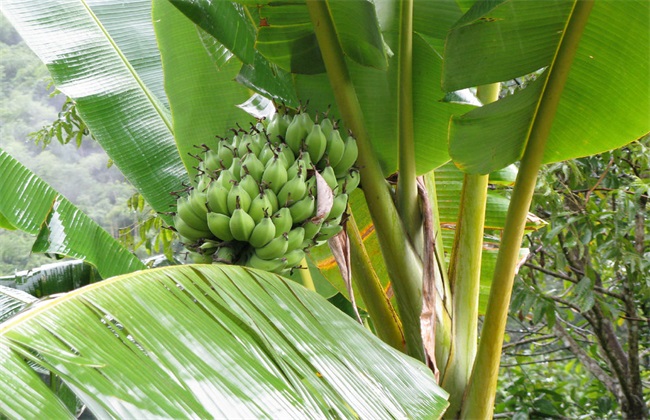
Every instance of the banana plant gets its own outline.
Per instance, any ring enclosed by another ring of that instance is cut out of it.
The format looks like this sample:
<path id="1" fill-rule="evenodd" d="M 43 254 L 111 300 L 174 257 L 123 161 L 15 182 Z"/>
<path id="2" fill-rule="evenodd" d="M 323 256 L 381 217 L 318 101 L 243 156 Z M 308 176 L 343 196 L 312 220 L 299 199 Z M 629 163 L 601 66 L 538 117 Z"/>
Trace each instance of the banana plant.
<path id="1" fill-rule="evenodd" d="M 434 376 L 450 396 L 446 418 L 488 418 L 492 413 L 506 317 L 516 268 L 526 254 L 521 242 L 524 232 L 544 224 L 528 213 L 538 170 L 542 164 L 598 153 L 630 142 L 650 132 L 648 24 L 650 6 L 645 1 L 556 0 L 540 3 L 523 0 L 465 1 L 387 0 L 297 0 L 293 2 L 177 0 L 119 2 L 87 0 L 43 1 L 36 4 L 7 0 L 1 9 L 47 66 L 59 90 L 77 102 L 78 113 L 115 164 L 169 225 L 176 200 L 168 194 L 195 180 L 195 147 L 236 125 L 247 126 L 272 103 L 334 114 L 357 140 L 362 192 L 351 195 L 347 225 L 353 285 L 347 288 L 327 249 L 313 249 L 314 270 L 368 312 L 376 333 L 384 342 L 420 361 L 395 357 L 387 365 L 416 372 L 429 365 L 427 411 L 418 411 L 423 400 L 408 400 L 397 412 L 416 417 L 439 416 L 445 408 L 438 400 L 446 394 L 430 384 Z M 106 280 L 5 322 L 1 328 L 4 379 L 7 384 L 30 384 L 29 398 L 56 405 L 24 363 L 25 358 L 56 372 L 95 413 L 110 415 L 153 409 L 131 399 L 121 405 L 90 398 L 102 378 L 86 374 L 81 367 L 102 368 L 86 341 L 83 354 L 49 347 L 57 332 L 29 329 L 41 317 L 59 321 L 58 301 L 66 311 L 82 310 L 77 318 L 90 328 L 102 319 L 106 330 L 150 365 L 140 339 L 159 343 L 169 325 L 162 321 L 141 339 L 118 328 L 123 316 L 133 317 L 133 328 L 153 316 L 163 321 L 175 315 L 151 303 L 139 318 L 115 299 L 85 304 L 129 287 L 131 278 L 155 279 L 181 298 L 204 296 L 190 291 L 206 283 L 218 291 L 234 277 L 264 276 L 242 268 L 174 268 L 129 276 L 142 267 L 57 194 L 0 151 L 2 178 L 12 180 L 1 192 L 0 224 L 39 234 L 35 249 L 87 259 Z M 327 391 L 309 381 L 286 378 L 295 398 L 286 410 L 337 407 L 323 416 L 372 416 L 349 401 L 332 402 Z M 243 326 L 251 311 L 263 309 L 246 294 L 231 295 L 223 288 L 224 296 L 209 302 L 223 312 L 238 311 Z M 218 407 L 200 406 L 207 390 L 165 381 L 161 386 L 183 387 L 193 395 L 186 404 L 169 402 L 174 414 L 222 413 Z M 272 287 L 289 287 L 292 296 L 273 297 L 285 312 L 299 311 L 292 298 L 313 295 L 280 280 Z M 227 403 L 253 414 L 258 403 L 236 388 Z M 500 98 L 500 83 L 526 77 L 531 82 L 513 94 Z M 331 379 L 341 372 L 333 367 L 325 382 L 339 393 L 353 383 Z M 283 327 L 283 332 L 320 331 L 322 327 L 294 322 Z M 181 331 L 198 344 L 217 343 L 189 327 Z M 178 368 L 178 358 L 155 353 L 155 361 Z M 266 352 L 254 352 L 253 358 L 268 368 L 273 363 Z M 271 333 L 255 342 L 270 347 L 282 341 Z M 257 365 L 232 361 L 246 375 L 253 375 Z M 312 314 L 329 304 L 316 298 L 307 305 Z M 143 286 L 128 292 L 144 300 L 150 289 Z M 294 356 L 309 360 L 299 344 L 293 343 Z M 480 341 L 477 337 L 478 314 L 485 315 Z M 366 344 L 395 355 L 376 340 Z M 201 379 L 203 364 L 188 370 Z M 357 327 L 350 337 L 368 335 Z M 224 323 L 223 316 L 205 322 Z M 28 199 L 45 193 L 47 200 Z M 119 305 L 125 315 L 113 316 Z M 354 356 L 373 359 L 375 353 Z M 315 336 L 329 346 L 326 336 Z"/>

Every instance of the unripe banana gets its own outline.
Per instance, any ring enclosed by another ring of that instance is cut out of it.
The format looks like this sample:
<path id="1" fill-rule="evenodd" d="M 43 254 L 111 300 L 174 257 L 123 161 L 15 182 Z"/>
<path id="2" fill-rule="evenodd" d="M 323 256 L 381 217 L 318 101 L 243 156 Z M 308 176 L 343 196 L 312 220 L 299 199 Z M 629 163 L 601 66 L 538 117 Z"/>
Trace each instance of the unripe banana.
<path id="1" fill-rule="evenodd" d="M 222 263 L 232 264 L 237 261 L 238 258 L 237 251 L 233 248 L 229 246 L 221 246 L 216 252 L 213 256 L 213 259 L 218 262 L 224 262 Z"/>
<path id="2" fill-rule="evenodd" d="M 251 199 L 255 197 L 259 194 L 260 190 L 259 185 L 257 181 L 251 174 L 246 174 L 242 176 L 240 181 L 239 186 L 246 191 Z"/>
<path id="3" fill-rule="evenodd" d="M 227 140 L 221 140 L 218 146 L 217 153 L 218 157 L 221 162 L 220 163 L 223 167 L 227 168 L 231 166 L 234 156 L 234 152 L 231 146 Z"/>
<path id="4" fill-rule="evenodd" d="M 316 235 L 319 232 L 323 222 L 322 220 L 316 221 L 310 219 L 305 222 L 302 226 L 305 230 L 304 237 L 304 241 L 311 241 Z M 303 241 L 303 247 L 305 246 Z"/>
<path id="5" fill-rule="evenodd" d="M 337 180 L 336 176 L 332 167 L 328 165 L 320 172 L 321 175 L 324 179 L 329 187 L 335 192 L 337 192 L 336 188 L 338 187 Z"/>
<path id="6" fill-rule="evenodd" d="M 289 204 L 289 201 L 294 202 L 301 200 L 305 197 L 307 190 L 307 186 L 303 175 L 301 174 L 292 179 L 285 183 L 277 195 L 279 206 L 285 206 Z"/>
<path id="7" fill-rule="evenodd" d="M 263 259 L 268 260 L 281 257 L 287 252 L 288 244 L 288 234 L 285 233 L 273 239 L 263 247 L 257 248 L 255 250 L 255 255 Z"/>
<path id="8" fill-rule="evenodd" d="M 270 214 L 275 214 L 279 209 L 280 208 L 277 196 L 273 191 L 272 189 L 266 188 L 262 192 L 268 197 L 270 204 L 271 202 L 271 209 Z"/>
<path id="9" fill-rule="evenodd" d="M 196 190 L 200 192 L 205 193 L 211 181 L 211 176 L 207 175 L 203 175 L 205 176 L 201 176 L 197 185 Z"/>
<path id="10" fill-rule="evenodd" d="M 276 228 L 276 237 L 284 233 L 288 233 L 290 231 L 293 224 L 293 220 L 291 215 L 290 208 L 284 207 L 272 216 L 272 220 Z"/>
<path id="11" fill-rule="evenodd" d="M 275 238 L 275 232 L 276 234 L 275 226 L 272 221 L 270 217 L 264 217 L 255 227 L 252 232 L 249 239 L 249 243 L 255 248 L 260 248 L 266 245 Z"/>
<path id="12" fill-rule="evenodd" d="M 212 254 L 203 254 L 197 253 L 191 252 L 193 253 L 190 253 L 192 260 L 193 264 L 210 264 L 213 262 L 213 258 Z"/>
<path id="13" fill-rule="evenodd" d="M 285 140 L 286 144 L 291 148 L 295 155 L 297 155 L 302 147 L 304 140 L 307 136 L 311 130 L 311 125 L 304 123 L 306 122 L 301 115 L 305 115 L 309 118 L 307 114 L 299 114 L 294 116 L 287 129 Z"/>
<path id="14" fill-rule="evenodd" d="M 195 214 L 200 218 L 203 219 L 206 217 L 208 211 L 206 203 L 207 203 L 207 194 L 196 190 L 193 190 L 188 197 L 191 210 Z"/>
<path id="15" fill-rule="evenodd" d="M 285 259 L 280 259 L 278 258 L 270 260 L 266 260 L 261 258 L 254 254 L 252 254 L 248 260 L 246 264 L 247 266 L 269 272 L 281 273 L 285 268 L 287 264 Z"/>
<path id="16" fill-rule="evenodd" d="M 301 249 L 297 249 L 288 252 L 283 256 L 286 261 L 286 268 L 294 268 L 298 266 L 302 261 L 305 257 L 305 252 Z M 308 268 L 307 266 L 303 268 Z"/>
<path id="17" fill-rule="evenodd" d="M 203 160 L 203 169 L 205 172 L 210 174 L 222 169 L 221 162 L 220 164 L 221 159 L 219 158 L 218 153 L 213 150 L 207 150 L 204 155 Z"/>
<path id="18" fill-rule="evenodd" d="M 284 138 L 286 134 L 289 125 L 289 121 L 282 116 L 281 114 L 276 112 L 271 118 L 268 125 L 267 129 L 267 133 L 270 141 L 278 143 L 280 142 L 280 138 Z"/>
<path id="19" fill-rule="evenodd" d="M 289 168 L 294 162 L 296 158 L 296 156 L 290 147 L 284 143 L 282 143 L 275 149 L 281 159 L 284 159 L 285 163 L 285 168 Z"/>
<path id="20" fill-rule="evenodd" d="M 273 214 L 271 201 L 269 199 L 268 195 L 263 192 L 257 195 L 252 201 L 248 212 L 256 223 L 258 223 L 267 215 Z"/>
<path id="21" fill-rule="evenodd" d="M 331 238 L 343 230 L 343 226 L 339 224 L 334 224 L 324 223 L 320 230 L 319 234 L 316 236 L 316 240 L 320 242 L 321 241 L 325 241 Z"/>
<path id="22" fill-rule="evenodd" d="M 265 166 L 271 159 L 275 157 L 276 153 L 275 152 L 275 148 L 273 144 L 269 142 L 267 142 L 262 149 L 258 157 L 261 163 Z"/>
<path id="23" fill-rule="evenodd" d="M 312 216 L 315 210 L 315 199 L 313 195 L 310 194 L 301 200 L 289 206 L 293 223 L 300 223 L 306 220 Z"/>
<path id="24" fill-rule="evenodd" d="M 227 204 L 228 190 L 222 185 L 217 182 L 212 182 L 209 186 L 207 192 L 207 197 L 209 209 L 210 211 L 223 214 L 230 214 Z"/>
<path id="25" fill-rule="evenodd" d="M 329 139 L 329 137 L 334 129 L 334 126 L 331 119 L 327 118 L 325 118 L 320 122 L 320 126 L 322 131 L 326 138 L 327 139 Z"/>
<path id="26" fill-rule="evenodd" d="M 326 154 L 328 159 L 331 166 L 336 166 L 340 161 L 344 154 L 345 150 L 345 143 L 340 134 L 339 130 L 333 130 L 328 138 L 326 149 Z"/>
<path id="27" fill-rule="evenodd" d="M 230 170 L 231 169 L 226 169 L 221 171 L 218 178 L 216 182 L 217 183 L 222 186 L 229 192 L 233 185 L 233 181 L 238 181 L 234 176 Z"/>
<path id="28" fill-rule="evenodd" d="M 238 182 L 241 178 L 241 174 L 242 162 L 241 158 L 237 157 L 234 157 L 231 166 L 230 165 L 229 169 L 233 177 Z"/>
<path id="29" fill-rule="evenodd" d="M 352 136 L 348 136 L 345 141 L 345 150 L 342 158 L 333 168 L 337 178 L 346 175 L 349 170 L 356 161 L 358 157 L 358 149 L 356 141 Z"/>
<path id="30" fill-rule="evenodd" d="M 240 157 L 244 157 L 248 153 L 252 153 L 257 156 L 261 151 L 261 147 L 254 141 L 253 142 L 253 137 L 249 134 L 244 134 L 241 138 L 237 149 Z"/>
<path id="31" fill-rule="evenodd" d="M 334 198 L 332 207 L 326 218 L 329 220 L 335 219 L 342 215 L 345 210 L 346 210 L 348 201 L 348 194 L 340 194 Z"/>
<path id="32" fill-rule="evenodd" d="M 264 164 L 260 160 L 256 155 L 252 153 L 247 153 L 242 162 L 242 167 L 240 173 L 240 178 L 243 178 L 246 174 L 250 174 L 256 181 L 260 180 L 265 168 Z"/>
<path id="33" fill-rule="evenodd" d="M 239 207 L 245 211 L 246 213 L 249 209 L 251 204 L 251 197 L 245 189 L 239 184 L 235 184 L 228 193 L 227 200 L 227 205 L 229 213 L 233 214 L 236 208 Z"/>
<path id="34" fill-rule="evenodd" d="M 248 241 L 255 227 L 255 223 L 251 216 L 247 213 L 240 207 L 235 209 L 231 217 L 229 227 L 230 225 L 230 230 L 234 238 L 239 241 Z"/>
<path id="35" fill-rule="evenodd" d="M 337 181 L 339 188 L 338 193 L 347 193 L 349 194 L 357 188 L 359 184 L 360 180 L 360 175 L 359 171 L 355 169 L 351 169 L 346 176 L 342 178 L 338 178 Z"/>
<path id="36" fill-rule="evenodd" d="M 201 244 L 198 248 L 199 249 L 199 253 L 206 255 L 211 255 L 215 253 L 216 251 L 220 246 L 221 242 L 216 241 L 212 240 L 206 240 L 205 242 Z"/>
<path id="37" fill-rule="evenodd" d="M 177 213 L 178 217 L 184 221 L 188 226 L 200 231 L 207 231 L 207 222 L 205 218 L 202 218 L 194 213 L 191 208 L 191 205 L 189 201 L 189 197 L 181 197 L 177 203 Z"/>
<path id="38" fill-rule="evenodd" d="M 226 242 L 231 241 L 234 239 L 230 229 L 230 222 L 231 218 L 224 214 L 210 212 L 212 213 L 208 213 L 207 220 L 209 229 L 212 234 L 222 241 Z"/>
<path id="39" fill-rule="evenodd" d="M 282 162 L 278 157 L 274 157 L 273 159 L 269 161 L 262 176 L 262 182 L 264 183 L 277 194 L 281 188 L 287 181 L 287 172 L 285 167 Z"/>
<path id="40" fill-rule="evenodd" d="M 174 226 L 177 232 L 183 237 L 191 241 L 197 241 L 205 238 L 209 239 L 213 238 L 213 234 L 209 231 L 198 230 L 193 228 L 188 225 L 177 215 L 174 219 Z"/>
<path id="41" fill-rule="evenodd" d="M 299 156 L 287 170 L 288 179 L 291 179 L 295 177 L 300 174 L 304 175 L 306 178 L 307 169 L 311 168 L 311 161 L 308 152 L 301 152 Z"/>
<path id="42" fill-rule="evenodd" d="M 304 240 L 305 236 L 305 229 L 302 227 L 294 227 L 288 234 L 288 245 L 287 252 L 292 251 L 299 248 L 302 248 L 302 244 Z"/>
<path id="43" fill-rule="evenodd" d="M 314 124 L 311 130 L 307 136 L 305 140 L 305 144 L 308 152 L 312 161 L 316 163 L 322 158 L 325 152 L 327 144 L 327 139 L 323 133 L 321 128 L 319 124 Z"/>

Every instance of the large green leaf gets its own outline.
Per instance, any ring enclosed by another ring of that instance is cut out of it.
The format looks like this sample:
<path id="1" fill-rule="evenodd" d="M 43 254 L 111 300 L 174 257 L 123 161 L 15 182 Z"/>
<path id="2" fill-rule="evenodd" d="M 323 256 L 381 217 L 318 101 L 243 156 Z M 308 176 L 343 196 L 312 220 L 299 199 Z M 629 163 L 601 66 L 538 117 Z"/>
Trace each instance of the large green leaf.
<path id="1" fill-rule="evenodd" d="M 650 41 L 647 24 L 650 19 L 650 3 L 643 1 L 620 2 L 605 0 L 595 3 L 577 51 L 563 91 L 544 154 L 544 162 L 553 162 L 597 153 L 618 147 L 637 139 L 650 131 L 650 49 L 646 48 Z M 446 44 L 443 84 L 450 90 L 505 80 L 530 73 L 552 64 L 572 7 L 573 1 L 533 2 L 522 0 L 477 2 L 451 31 Z M 518 160 L 522 155 L 538 113 L 543 95 L 546 90 L 547 70 L 539 79 L 514 95 L 454 119 L 451 126 L 450 146 L 452 158 L 465 172 L 488 173 Z"/>
<path id="2" fill-rule="evenodd" d="M 37 297 L 43 297 L 54 294 L 68 292 L 94 282 L 101 280 L 96 269 L 86 262 L 82 260 L 68 260 L 45 265 L 35 268 L 18 272 L 12 275 L 4 276 L 0 276 L 0 286 L 8 287 L 20 290 Z"/>
<path id="3" fill-rule="evenodd" d="M 0 285 L 0 322 L 3 322 L 11 317 L 21 310 L 29 304 L 37 300 L 34 296 L 20 290 Z"/>
<path id="4" fill-rule="evenodd" d="M 0 212 L 13 226 L 32 234 L 40 234 L 34 248 L 36 252 L 50 252 L 82 259 L 96 266 L 102 276 L 107 277 L 131 272 L 145 267 L 139 260 L 96 223 L 29 170 L 0 148 L 0 177 L 3 181 L 0 191 Z"/>
<path id="5" fill-rule="evenodd" d="M 2 1 L 2 10 L 30 47 L 47 66 L 59 90 L 76 101 L 79 114 L 112 160 L 130 182 L 137 188 L 156 211 L 167 212 L 175 200 L 168 192 L 180 189 L 181 183 L 187 180 L 187 175 L 177 152 L 171 130 L 171 123 L 167 116 L 168 112 L 147 86 L 94 13 L 82 0 L 46 1 L 27 3 L 17 0 Z M 133 30 L 132 25 L 128 27 L 111 26 L 113 32 L 126 31 L 130 37 L 130 42 L 138 43 L 142 32 Z M 140 24 L 152 26 L 151 18 Z"/>
<path id="6" fill-rule="evenodd" d="M 159 0 L 154 6 L 153 13 L 154 25 L 160 48 L 165 76 L 165 87 L 169 100 L 173 117 L 174 135 L 179 153 L 190 176 L 195 174 L 198 161 L 188 154 L 197 154 L 201 151 L 196 146 L 203 144 L 216 145 L 215 135 L 225 136 L 228 129 L 234 127 L 237 122 L 245 128 L 251 117 L 235 105 L 246 101 L 250 96 L 247 89 L 233 81 L 240 67 L 238 60 L 230 60 L 219 69 L 214 64 L 206 50 L 193 23 L 168 2 Z"/>
<path id="7" fill-rule="evenodd" d="M 440 416 L 446 406 L 445 393 L 437 386 L 430 369 L 383 344 L 359 324 L 327 303 L 323 298 L 275 275 L 239 267 L 210 265 L 206 266 L 181 266 L 145 271 L 103 281 L 41 304 L 33 310 L 12 318 L 0 326 L 0 377 L 4 394 L 13 398 L 0 400 L 0 410 L 26 419 L 53 415 L 49 410 L 58 402 L 47 388 L 40 387 L 22 358 L 32 360 L 59 375 L 96 415 L 101 417 L 230 418 L 434 418 Z"/>

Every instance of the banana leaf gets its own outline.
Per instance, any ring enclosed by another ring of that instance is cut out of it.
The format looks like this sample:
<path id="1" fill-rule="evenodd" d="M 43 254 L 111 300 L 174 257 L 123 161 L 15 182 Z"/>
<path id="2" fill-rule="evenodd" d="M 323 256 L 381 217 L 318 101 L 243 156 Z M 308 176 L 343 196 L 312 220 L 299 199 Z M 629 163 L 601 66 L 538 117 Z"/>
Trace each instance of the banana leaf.
<path id="1" fill-rule="evenodd" d="M 124 418 L 243 418 L 437 418 L 446 408 L 446 393 L 437 386 L 431 371 L 424 365 L 384 345 L 367 330 L 314 293 L 276 275 L 240 267 L 187 265 L 155 269 L 112 278 L 41 303 L 0 325 L 0 393 L 13 397 L 0 399 L 0 411 L 11 417 L 30 418 L 73 418 L 63 404 L 40 380 L 26 361 L 35 363 L 58 375 L 96 416 Z"/>

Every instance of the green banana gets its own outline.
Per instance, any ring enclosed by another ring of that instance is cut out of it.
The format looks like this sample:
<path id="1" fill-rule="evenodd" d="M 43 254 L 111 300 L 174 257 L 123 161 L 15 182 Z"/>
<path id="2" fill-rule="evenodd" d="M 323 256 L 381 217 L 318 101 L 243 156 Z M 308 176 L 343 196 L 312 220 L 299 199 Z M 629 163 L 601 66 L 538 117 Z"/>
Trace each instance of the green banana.
<path id="1" fill-rule="evenodd" d="M 320 122 L 320 126 L 322 131 L 326 138 L 327 140 L 331 134 L 335 129 L 334 124 L 333 124 L 331 119 L 327 118 L 325 118 Z"/>
<path id="2" fill-rule="evenodd" d="M 272 214 L 272 205 L 269 199 L 268 195 L 263 192 L 254 197 L 252 201 L 248 212 L 256 223 L 259 223 L 267 214 L 270 215 Z"/>
<path id="3" fill-rule="evenodd" d="M 230 223 L 231 217 L 224 214 L 210 212 L 212 213 L 208 213 L 207 220 L 209 229 L 212 234 L 221 240 L 225 242 L 232 241 L 234 238 L 231 232 L 230 227 Z"/>
<path id="4" fill-rule="evenodd" d="M 250 174 L 256 180 L 260 180 L 265 168 L 265 166 L 260 160 L 254 153 L 247 153 L 244 158 L 242 162 L 242 166 L 240 174 L 240 178 L 244 178 L 245 174 Z"/>
<path id="5" fill-rule="evenodd" d="M 270 141 L 275 142 L 280 142 L 280 138 L 284 138 L 286 134 L 289 125 L 289 121 L 277 112 L 271 117 L 268 126 L 266 130 Z"/>
<path id="6" fill-rule="evenodd" d="M 306 194 L 307 190 L 307 186 L 304 177 L 304 175 L 300 174 L 286 182 L 277 194 L 278 202 L 280 206 L 287 206 L 290 200 L 292 203 L 303 199 Z"/>
<path id="7" fill-rule="evenodd" d="M 296 202 L 288 207 L 291 213 L 293 223 L 300 223 L 304 221 L 313 216 L 315 209 L 315 199 L 313 195 L 309 194 L 301 200 Z"/>
<path id="8" fill-rule="evenodd" d="M 320 230 L 319 234 L 316 236 L 316 240 L 320 242 L 321 241 L 325 241 L 331 238 L 341 232 L 343 228 L 343 226 L 339 224 L 334 224 L 324 223 Z"/>
<path id="9" fill-rule="evenodd" d="M 327 138 L 323 133 L 320 125 L 314 124 L 311 130 L 307 136 L 305 140 L 305 144 L 312 161 L 316 163 L 321 160 L 325 152 L 327 144 Z"/>
<path id="10" fill-rule="evenodd" d="M 296 158 L 295 154 L 294 153 L 290 147 L 284 143 L 281 143 L 276 149 L 276 151 L 281 159 L 284 159 L 285 163 L 285 168 L 287 168 L 291 166 L 294 162 Z"/>
<path id="11" fill-rule="evenodd" d="M 287 181 L 287 173 L 286 169 L 281 160 L 277 156 L 268 162 L 264 172 L 262 176 L 262 183 L 264 183 L 277 194 L 281 188 Z"/>
<path id="12" fill-rule="evenodd" d="M 222 169 L 221 162 L 220 164 L 221 159 L 219 157 L 218 153 L 213 150 L 208 150 L 204 153 L 203 162 L 203 170 L 207 173 L 213 173 L 218 170 Z"/>
<path id="13" fill-rule="evenodd" d="M 233 214 L 236 208 L 242 208 L 246 213 L 249 209 L 251 204 L 251 197 L 245 189 L 240 184 L 236 183 L 231 189 L 228 193 L 227 198 L 227 205 L 229 213 Z"/>
<path id="14" fill-rule="evenodd" d="M 245 242 L 249 240 L 253 230 L 255 227 L 255 223 L 251 216 L 247 213 L 242 208 L 238 207 L 234 211 L 229 224 L 231 233 L 236 240 Z"/>
<path id="15" fill-rule="evenodd" d="M 348 194 L 340 194 L 334 198 L 332 207 L 329 212 L 327 216 L 327 220 L 335 219 L 342 215 L 345 210 L 346 210 L 348 201 Z"/>
<path id="16" fill-rule="evenodd" d="M 346 175 L 349 170 L 353 165 L 356 161 L 358 157 L 358 149 L 356 141 L 352 136 L 348 136 L 345 141 L 345 150 L 342 158 L 333 168 L 337 178 Z"/>
<path id="17" fill-rule="evenodd" d="M 238 181 L 229 169 L 226 169 L 221 171 L 218 178 L 216 182 L 217 183 L 224 187 L 229 192 L 233 185 L 233 181 Z"/>
<path id="18" fill-rule="evenodd" d="M 271 202 L 271 209 L 268 213 L 272 214 L 276 213 L 279 209 L 280 208 L 277 196 L 273 191 L 272 189 L 266 188 L 262 192 L 268 197 L 270 204 Z"/>
<path id="19" fill-rule="evenodd" d="M 242 178 L 241 177 L 242 159 L 238 157 L 234 157 L 231 165 L 229 168 L 230 171 L 235 180 L 238 181 Z"/>
<path id="20" fill-rule="evenodd" d="M 311 119 L 306 113 L 304 113 L 295 115 L 287 128 L 285 139 L 285 143 L 290 147 L 293 152 L 297 155 L 301 149 L 305 139 L 311 130 Z M 303 115 L 310 120 L 308 121 L 302 117 Z"/>
<path id="21" fill-rule="evenodd" d="M 292 251 L 296 249 L 301 248 L 305 237 L 305 229 L 302 227 L 294 227 L 288 234 L 288 245 L 287 252 Z"/>
<path id="22" fill-rule="evenodd" d="M 266 245 L 275 238 L 276 231 L 273 222 L 270 217 L 264 217 L 255 227 L 252 232 L 248 241 L 255 248 L 260 248 Z"/>
<path id="23" fill-rule="evenodd" d="M 207 206 L 207 194 L 203 192 L 197 190 L 193 190 L 188 197 L 191 210 L 195 214 L 202 219 L 206 217 L 208 211 Z"/>
<path id="24" fill-rule="evenodd" d="M 193 253 L 190 253 L 192 259 L 192 263 L 197 264 L 211 264 L 213 261 L 213 256 L 210 254 L 203 254 L 197 253 L 191 252 Z"/>
<path id="25" fill-rule="evenodd" d="M 320 172 L 321 175 L 324 179 L 329 187 L 334 191 L 335 191 L 338 185 L 336 176 L 332 167 L 328 165 Z"/>
<path id="26" fill-rule="evenodd" d="M 339 193 L 350 193 L 355 190 L 358 186 L 360 182 L 360 175 L 359 171 L 353 168 L 344 177 L 336 179 L 339 186 Z"/>
<path id="27" fill-rule="evenodd" d="M 277 211 L 272 217 L 272 220 L 276 228 L 276 237 L 284 233 L 288 233 L 290 231 L 293 224 L 293 220 L 291 215 L 290 208 L 284 207 Z"/>
<path id="28" fill-rule="evenodd" d="M 230 214 L 227 204 L 228 190 L 217 182 L 212 182 L 209 186 L 207 192 L 207 198 L 208 206 L 210 211 L 219 213 L 224 214 Z"/>
<path id="29" fill-rule="evenodd" d="M 345 150 L 345 143 L 340 134 L 339 130 L 333 130 L 328 138 L 326 149 L 326 154 L 329 161 L 329 166 L 336 166 L 340 161 L 344 154 Z"/>
<path id="30" fill-rule="evenodd" d="M 174 226 L 176 230 L 181 236 L 190 240 L 191 241 L 197 241 L 205 238 L 209 239 L 213 238 L 213 234 L 209 231 L 198 230 L 193 228 L 188 225 L 177 215 L 174 219 Z"/>
<path id="31" fill-rule="evenodd" d="M 233 149 L 226 139 L 220 141 L 218 146 L 217 153 L 221 165 L 226 168 L 230 167 L 232 163 L 234 157 L 234 153 Z"/>
<path id="32" fill-rule="evenodd" d="M 241 179 L 239 184 L 241 188 L 245 190 L 248 194 L 250 198 L 253 198 L 259 194 L 260 190 L 259 185 L 256 179 L 252 175 L 248 174 L 244 174 Z"/>
<path id="33" fill-rule="evenodd" d="M 289 234 L 285 233 L 273 239 L 263 247 L 257 248 L 255 250 L 255 255 L 263 259 L 268 260 L 281 257 L 287 252 L 288 246 L 288 235 Z"/>
<path id="34" fill-rule="evenodd" d="M 237 251 L 233 247 L 227 246 L 221 246 L 216 252 L 213 256 L 213 259 L 218 262 L 224 262 L 222 263 L 232 264 L 237 261 L 238 257 Z"/>
<path id="35" fill-rule="evenodd" d="M 304 238 L 305 241 L 311 241 L 318 233 L 323 223 L 322 219 L 319 221 L 315 221 L 311 219 L 305 222 L 302 226 L 305 229 Z M 304 248 L 304 241 L 303 246 Z"/>
<path id="36" fill-rule="evenodd" d="M 181 197 L 177 203 L 177 213 L 178 217 L 184 221 L 188 226 L 196 230 L 203 231 L 207 230 L 207 223 L 206 219 L 199 216 L 192 210 L 189 197 Z"/>
<path id="37" fill-rule="evenodd" d="M 246 264 L 247 266 L 269 272 L 273 272 L 278 273 L 282 272 L 285 268 L 287 264 L 286 259 L 276 259 L 266 260 L 261 258 L 254 254 L 252 254 L 249 258 Z"/>
<path id="38" fill-rule="evenodd" d="M 286 261 L 286 268 L 296 268 L 302 261 L 305 257 L 305 252 L 301 249 L 295 249 L 295 250 L 287 252 L 284 257 Z M 303 267 L 306 268 L 308 267 Z"/>
<path id="39" fill-rule="evenodd" d="M 262 149 L 259 155 L 258 154 L 258 158 L 262 164 L 266 166 L 266 165 L 270 159 L 271 160 L 276 155 L 273 144 L 269 142 L 267 142 Z"/>

